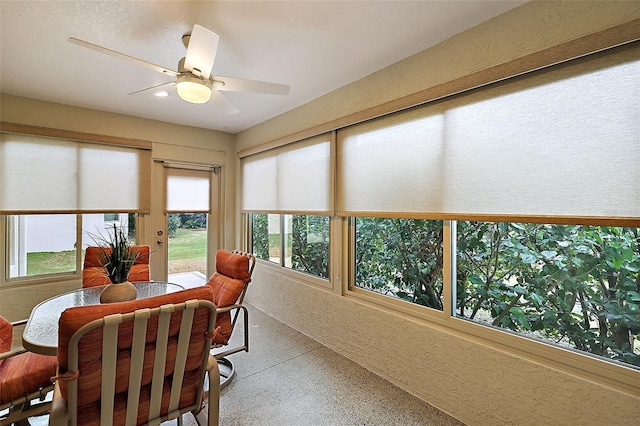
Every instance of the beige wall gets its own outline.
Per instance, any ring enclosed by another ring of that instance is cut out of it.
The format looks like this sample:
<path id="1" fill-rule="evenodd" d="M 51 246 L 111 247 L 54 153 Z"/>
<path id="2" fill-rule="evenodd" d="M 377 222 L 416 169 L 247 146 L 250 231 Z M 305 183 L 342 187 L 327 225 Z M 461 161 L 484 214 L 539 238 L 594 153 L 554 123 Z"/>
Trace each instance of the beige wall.
<path id="1" fill-rule="evenodd" d="M 235 248 L 235 176 L 236 159 L 233 135 L 227 133 L 179 125 L 41 101 L 2 94 L 0 98 L 0 121 L 43 127 L 119 137 L 145 140 L 153 142 L 152 157 L 166 160 L 203 162 L 206 158 L 223 166 L 222 191 L 224 198 L 221 202 L 222 211 L 220 221 L 222 240 L 219 244 L 226 248 Z M 17 286 L 0 286 L 0 314 L 12 320 L 27 318 L 33 306 L 41 301 L 60 293 L 81 287 L 80 280 L 47 280 L 38 280 Z M 154 228 L 149 217 L 143 217 L 140 223 L 142 228 L 141 242 L 152 245 L 155 241 Z M 163 208 L 157 201 L 161 198 L 161 192 L 158 188 L 158 179 L 152 181 L 152 204 L 158 208 Z M 4 241 L 4 227 L 0 226 L 0 241 Z M 3 254 L 3 244 L 0 248 L 0 259 Z M 3 270 L 0 277 L 5 275 Z"/>
<path id="2" fill-rule="evenodd" d="M 111 113 L 25 98 L 4 94 L 0 94 L 0 119 L 3 121 L 29 125 L 111 136 L 138 139 L 178 146 L 182 145 L 207 149 L 228 151 L 233 148 L 233 135 L 222 132 L 173 124 L 164 122 Z M 235 154 L 231 153 L 228 158 L 235 158 Z"/>
<path id="3" fill-rule="evenodd" d="M 259 262 L 247 297 L 252 304 L 466 423 L 476 425 L 623 425 L 640 423 L 640 379 L 635 386 L 621 385 L 585 370 L 577 371 L 542 356 L 499 344 L 426 320 L 402 314 L 343 293 L 340 282 L 334 278 L 332 291 L 316 287 L 295 274 L 283 273 L 276 267 Z M 623 2 L 532 2 L 372 75 L 237 135 L 237 149 L 241 151 L 300 132 L 397 98 L 599 31 L 640 17 L 640 1 Z M 640 378 L 637 373 L 623 370 L 617 374 Z"/>

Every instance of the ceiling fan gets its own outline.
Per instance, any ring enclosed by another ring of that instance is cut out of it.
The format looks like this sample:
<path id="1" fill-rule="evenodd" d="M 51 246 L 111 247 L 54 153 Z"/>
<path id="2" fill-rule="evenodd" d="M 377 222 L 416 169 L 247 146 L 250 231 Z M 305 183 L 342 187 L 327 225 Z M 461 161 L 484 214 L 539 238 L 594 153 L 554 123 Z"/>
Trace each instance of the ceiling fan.
<path id="1" fill-rule="evenodd" d="M 177 80 L 129 93 L 133 94 L 167 85 L 175 85 L 179 97 L 188 102 L 198 104 L 206 103 L 211 100 L 226 113 L 231 114 L 240 112 L 220 91 L 229 91 L 284 95 L 289 94 L 289 86 L 280 84 L 239 78 L 218 76 L 211 75 L 219 41 L 219 35 L 201 26 L 196 24 L 190 34 L 185 34 L 182 38 L 183 43 L 187 49 L 186 56 L 178 61 L 178 71 L 173 70 L 73 37 L 67 39 L 72 43 L 113 56 L 132 61 L 166 75 L 174 76 Z"/>

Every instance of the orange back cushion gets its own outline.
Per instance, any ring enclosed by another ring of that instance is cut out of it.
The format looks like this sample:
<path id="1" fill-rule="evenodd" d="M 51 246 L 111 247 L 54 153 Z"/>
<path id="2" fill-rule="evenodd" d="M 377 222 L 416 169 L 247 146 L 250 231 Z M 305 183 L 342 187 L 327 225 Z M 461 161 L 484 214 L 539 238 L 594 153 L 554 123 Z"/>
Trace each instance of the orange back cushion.
<path id="1" fill-rule="evenodd" d="M 83 287 L 90 287 L 110 284 L 110 280 L 102 268 L 102 251 L 101 247 L 91 246 L 86 249 L 85 254 L 83 272 Z M 130 282 L 150 281 L 150 269 L 149 265 L 150 253 L 150 247 L 147 245 L 132 246 L 132 250 L 136 250 L 138 255 L 127 277 Z M 105 249 L 108 253 L 110 249 Z"/>
<path id="2" fill-rule="evenodd" d="M 216 271 L 205 284 L 213 289 L 214 293 L 214 302 L 217 307 L 225 307 L 235 304 L 238 300 L 250 279 L 249 270 L 249 258 L 245 256 L 228 252 L 224 250 L 218 250 L 216 254 Z M 216 328 L 213 339 L 213 344 L 227 344 L 232 332 L 231 316 L 229 312 L 218 313 L 216 320 Z"/>
<path id="3" fill-rule="evenodd" d="M 212 276 L 206 283 L 207 286 L 213 289 L 214 301 L 217 307 L 224 307 L 232 305 L 236 302 L 244 289 L 246 284 L 244 281 L 231 278 L 216 272 Z M 227 344 L 232 332 L 231 316 L 229 312 L 217 313 L 216 322 L 216 328 L 213 339 L 213 344 Z"/>
<path id="4" fill-rule="evenodd" d="M 216 271 L 221 274 L 232 278 L 242 280 L 246 282 L 250 282 L 249 263 L 249 258 L 242 255 L 233 253 L 223 250 L 218 250 L 216 253 Z"/>
<path id="5" fill-rule="evenodd" d="M 60 320 L 57 355 L 59 366 L 59 374 L 64 374 L 68 369 L 68 346 L 70 338 L 81 326 L 93 320 L 115 313 L 126 313 L 147 307 L 152 308 L 171 303 L 179 303 L 193 299 L 204 299 L 213 302 L 213 293 L 211 287 L 203 286 L 170 294 L 128 302 L 69 308 L 62 313 Z M 102 329 L 98 328 L 86 334 L 79 343 L 78 411 L 79 415 L 79 423 L 91 424 L 95 419 L 99 422 L 102 343 Z M 206 330 L 209 318 L 209 309 L 200 308 L 196 311 L 189 349 L 184 384 L 186 388 L 181 399 L 181 406 L 191 405 L 189 400 L 195 397 L 199 383 L 202 352 L 205 342 L 205 337 L 202 329 Z M 133 328 L 132 321 L 120 325 L 118 337 L 118 360 L 116 370 L 116 411 L 121 415 L 126 405 L 126 390 L 128 385 L 129 367 Z M 157 323 L 157 317 L 152 317 L 149 321 L 146 339 L 147 343 L 143 371 L 143 390 L 140 401 L 139 420 L 144 420 L 148 413 L 148 397 L 154 360 Z M 169 344 L 165 373 L 166 378 L 172 374 L 177 345 L 177 338 L 180 328 L 181 312 L 177 312 L 172 315 L 170 323 Z M 66 380 L 59 380 L 63 398 L 68 398 L 68 388 Z M 118 408 L 119 401 L 124 401 L 124 407 Z M 168 400 L 163 399 L 163 407 L 168 406 Z"/>
<path id="6" fill-rule="evenodd" d="M 102 253 L 102 249 L 99 247 L 91 246 L 86 248 L 85 253 L 83 268 L 94 267 L 102 267 L 102 261 L 101 263 Z"/>
<path id="7" fill-rule="evenodd" d="M 84 262 L 84 268 L 91 267 L 102 267 L 103 249 L 106 253 L 110 253 L 110 248 L 107 247 L 103 248 L 95 246 L 86 247 Z M 131 250 L 139 253 L 134 263 L 135 264 L 149 264 L 150 254 L 150 247 L 147 245 L 137 245 L 131 246 Z"/>
<path id="8" fill-rule="evenodd" d="M 137 251 L 138 255 L 134 263 L 134 265 L 139 264 L 149 264 L 150 262 L 150 247 L 147 245 L 138 245 L 130 247 L 134 250 Z"/>

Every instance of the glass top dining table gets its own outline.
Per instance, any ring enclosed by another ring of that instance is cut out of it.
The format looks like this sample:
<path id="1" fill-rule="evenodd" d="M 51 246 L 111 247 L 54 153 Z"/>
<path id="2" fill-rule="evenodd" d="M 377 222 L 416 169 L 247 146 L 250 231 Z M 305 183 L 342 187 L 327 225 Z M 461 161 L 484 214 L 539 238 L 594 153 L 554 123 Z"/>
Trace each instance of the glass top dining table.
<path id="1" fill-rule="evenodd" d="M 40 303 L 33 308 L 23 333 L 22 340 L 24 348 L 32 352 L 48 355 L 56 355 L 58 340 L 58 321 L 63 311 L 70 307 L 93 305 L 100 304 L 100 295 L 105 286 L 83 288 L 55 296 Z M 133 283 L 137 290 L 137 300 L 185 290 L 181 285 L 171 283 L 154 281 L 156 282 L 141 282 Z"/>

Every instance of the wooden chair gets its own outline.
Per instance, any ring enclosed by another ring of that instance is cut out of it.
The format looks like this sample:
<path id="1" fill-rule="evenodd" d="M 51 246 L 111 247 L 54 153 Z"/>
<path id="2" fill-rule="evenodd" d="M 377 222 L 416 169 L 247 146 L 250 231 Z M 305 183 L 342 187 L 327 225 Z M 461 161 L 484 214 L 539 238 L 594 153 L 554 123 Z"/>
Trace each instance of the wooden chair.
<path id="1" fill-rule="evenodd" d="M 235 369 L 232 362 L 228 360 L 227 356 L 242 351 L 248 352 L 249 346 L 248 338 L 249 332 L 248 321 L 248 309 L 242 304 L 255 266 L 255 258 L 253 254 L 236 250 L 232 252 L 219 249 L 216 253 L 216 271 L 209 279 L 206 284 L 214 290 L 214 301 L 217 307 L 216 329 L 212 344 L 214 348 L 227 347 L 241 311 L 243 315 L 244 333 L 243 344 L 220 352 L 213 353 L 219 364 L 221 375 L 220 387 L 223 388 L 231 382 L 235 375 Z"/>
<path id="2" fill-rule="evenodd" d="M 103 268 L 102 262 L 103 250 L 108 250 L 108 248 L 103 248 L 95 246 L 88 246 L 85 251 L 85 255 L 83 263 L 83 268 L 82 281 L 83 287 L 90 287 L 110 284 L 110 281 Z M 135 245 L 130 248 L 137 251 L 138 255 L 129 273 L 128 278 L 129 282 L 139 282 L 150 281 L 150 247 L 147 245 Z"/>
<path id="3" fill-rule="evenodd" d="M 64 311 L 60 318 L 58 355 L 59 367 L 50 417 L 50 425 L 156 425 L 164 421 L 177 419 L 180 425 L 183 413 L 192 412 L 199 424 L 217 425 L 219 416 L 219 374 L 217 362 L 209 353 L 215 325 L 216 312 L 212 290 L 205 286 L 155 297 L 127 302 L 69 308 Z M 209 374 L 208 421 L 202 406 L 205 394 L 204 387 L 205 374 Z"/>
<path id="4" fill-rule="evenodd" d="M 21 424 L 28 424 L 27 418 L 45 414 L 50 411 L 51 402 L 44 400 L 48 393 L 53 390 L 54 385 L 51 379 L 55 374 L 57 366 L 57 361 L 55 357 L 36 354 L 26 351 L 22 348 L 12 350 L 13 332 L 13 327 L 25 324 L 26 320 L 11 322 L 0 316 L 0 414 L 0 425 L 4 426 L 12 423 Z"/>

